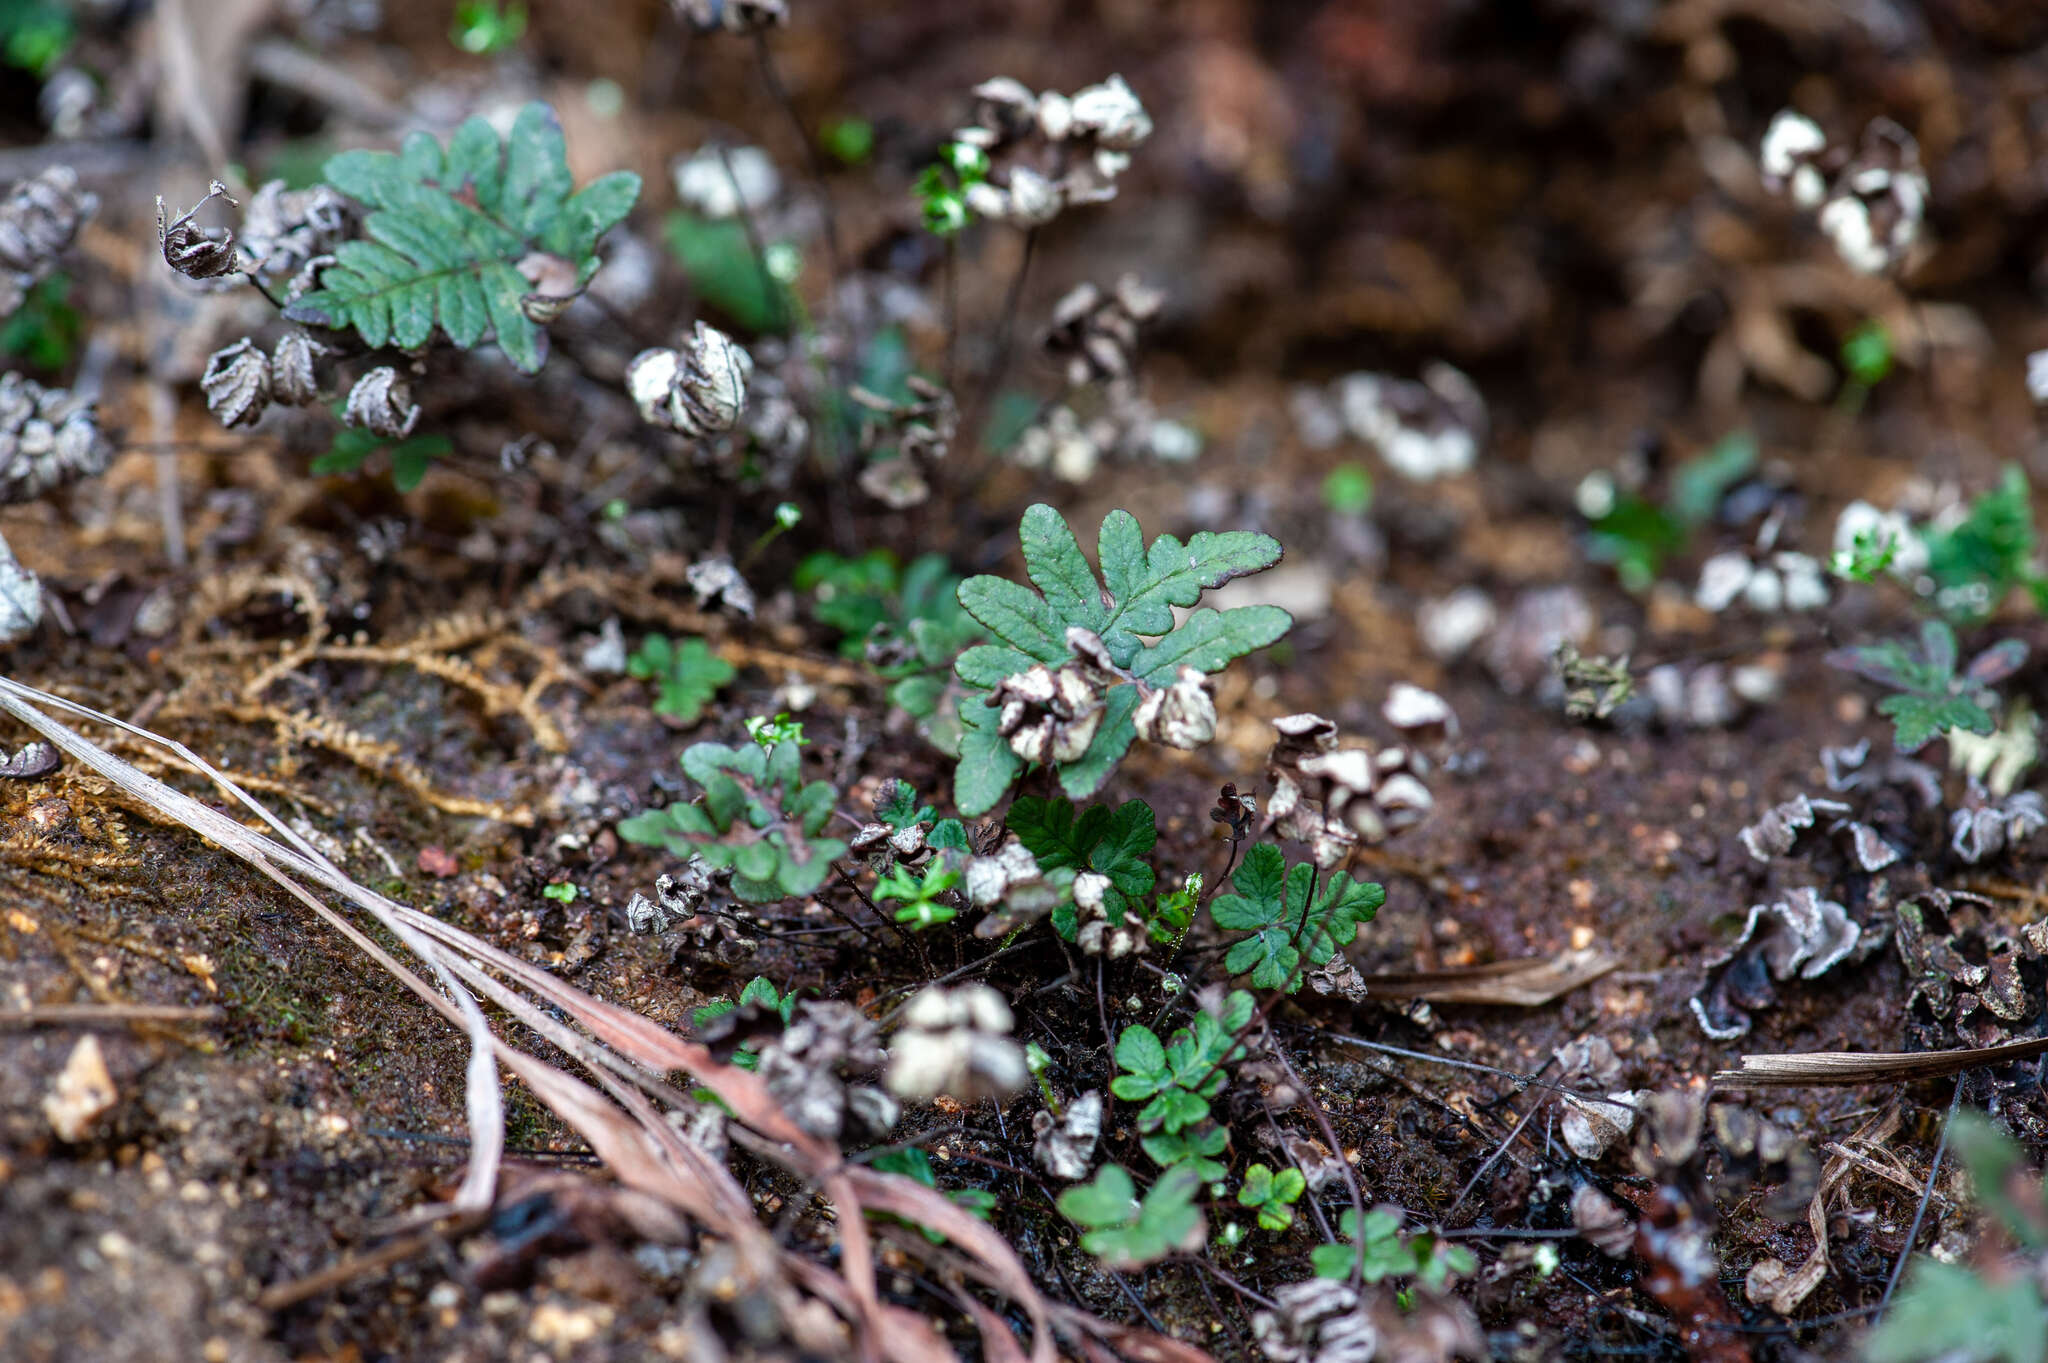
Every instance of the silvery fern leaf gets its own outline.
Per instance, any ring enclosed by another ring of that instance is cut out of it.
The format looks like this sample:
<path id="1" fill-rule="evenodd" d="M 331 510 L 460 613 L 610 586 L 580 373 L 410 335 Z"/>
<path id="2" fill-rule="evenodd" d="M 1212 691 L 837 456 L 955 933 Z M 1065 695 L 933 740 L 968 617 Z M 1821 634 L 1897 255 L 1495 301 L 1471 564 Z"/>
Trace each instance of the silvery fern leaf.
<path id="1" fill-rule="evenodd" d="M 1077 627 L 1098 635 L 1110 660 L 1131 683 L 1169 685 L 1182 665 L 1207 674 L 1280 638 L 1294 622 L 1285 610 L 1271 605 L 1192 610 L 1176 623 L 1176 608 L 1195 607 L 1205 591 L 1273 566 L 1283 555 L 1277 540 L 1255 532 L 1198 533 L 1185 543 L 1163 534 L 1146 546 L 1137 518 L 1120 509 L 1102 521 L 1097 544 L 1100 578 L 1064 518 L 1051 506 L 1036 503 L 1025 512 L 1019 532 L 1031 587 L 989 574 L 968 579 L 957 589 L 960 603 L 997 641 L 965 649 L 954 663 L 959 680 L 982 694 L 964 697 L 959 708 L 964 731 L 955 794 L 961 813 L 972 817 L 994 807 L 1024 765 L 997 731 L 998 716 L 985 701 L 1004 680 L 1040 663 L 1056 667 L 1070 660 L 1068 630 Z M 1116 685 L 1107 693 L 1102 721 L 1083 756 L 1060 766 L 1061 785 L 1071 798 L 1083 798 L 1098 790 L 1134 740 L 1138 685 Z"/>

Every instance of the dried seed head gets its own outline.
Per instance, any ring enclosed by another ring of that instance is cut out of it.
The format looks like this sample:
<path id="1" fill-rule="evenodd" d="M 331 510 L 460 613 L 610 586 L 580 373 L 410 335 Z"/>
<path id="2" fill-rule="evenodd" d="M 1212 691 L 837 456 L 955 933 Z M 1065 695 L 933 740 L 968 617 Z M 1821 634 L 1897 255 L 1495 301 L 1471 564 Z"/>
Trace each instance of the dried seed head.
<path id="1" fill-rule="evenodd" d="M 886 1083 L 892 1092 L 904 1098 L 926 1098 L 943 1094 L 969 1101 L 1012 1094 L 1028 1083 L 1029 1074 L 1022 1049 L 1008 1034 L 1015 1024 L 1011 1011 L 1001 995 L 987 985 L 970 985 L 952 989 L 930 986 L 919 993 L 904 1010 L 904 1026 L 892 1045 Z"/>
<path id="2" fill-rule="evenodd" d="M 700 321 L 680 349 L 643 351 L 628 366 L 628 389 L 647 422 L 698 438 L 733 428 L 745 410 L 747 386 L 754 369 L 751 355 L 730 337 Z"/>
<path id="3" fill-rule="evenodd" d="M 1825 196 L 1825 177 L 1819 163 L 1828 146 L 1827 139 L 1818 124 L 1790 109 L 1780 111 L 1769 126 L 1760 147 L 1759 162 L 1765 187 L 1775 193 L 1790 191 L 1792 199 L 1799 207 L 1810 210 L 1818 206 Z"/>
<path id="4" fill-rule="evenodd" d="M 314 340 L 304 332 L 294 330 L 281 337 L 274 347 L 271 364 L 271 396 L 276 401 L 295 406 L 309 405 L 319 398 L 319 387 L 315 367 L 317 357 L 331 353 L 330 348 Z"/>
<path id="5" fill-rule="evenodd" d="M 1004 680 L 987 702 L 1002 709 L 997 731 L 1009 741 L 1012 751 L 1025 761 L 1054 764 L 1076 761 L 1086 752 L 1100 726 L 1104 705 L 1102 691 L 1084 666 L 1069 663 L 1055 670 L 1042 663 Z"/>
<path id="6" fill-rule="evenodd" d="M 693 562 L 685 571 L 685 577 L 700 610 L 720 606 L 746 618 L 752 618 L 756 607 L 756 596 L 728 555 L 712 555 Z"/>
<path id="7" fill-rule="evenodd" d="M 1211 741 L 1216 733 L 1217 711 L 1204 673 L 1184 665 L 1178 668 L 1175 681 L 1169 686 L 1156 689 L 1144 698 L 1134 715 L 1134 723 L 1138 733 L 1146 739 L 1176 749 L 1193 750 Z"/>
<path id="8" fill-rule="evenodd" d="M 1092 137 L 1101 147 L 1120 152 L 1131 151 L 1144 142 L 1153 130 L 1152 121 L 1135 94 L 1120 75 L 1112 75 L 1107 81 L 1081 90 L 1072 97 L 1071 106 L 1073 135 Z"/>
<path id="9" fill-rule="evenodd" d="M 674 428 L 671 406 L 676 381 L 681 372 L 682 360 L 678 351 L 667 348 L 651 348 L 641 352 L 628 364 L 626 390 L 637 406 L 644 421 L 651 425 Z"/>
<path id="10" fill-rule="evenodd" d="M 241 265 L 232 232 L 225 228 L 199 228 L 191 220 L 207 204 L 218 196 L 231 204 L 239 203 L 227 194 L 226 185 L 213 181 L 205 197 L 191 209 L 174 219 L 168 220 L 164 200 L 158 195 L 156 205 L 160 248 L 167 264 L 176 272 L 196 280 L 211 279 L 236 272 Z"/>
<path id="11" fill-rule="evenodd" d="M 1902 264 L 1919 236 L 1929 194 L 1928 180 L 1920 165 L 1917 141 L 1903 127 L 1888 119 L 1878 118 L 1867 126 L 1855 157 L 1842 170 L 1816 222 L 1832 240 L 1840 257 L 1853 269 L 1866 274 L 1887 273 Z"/>
<path id="12" fill-rule="evenodd" d="M 18 309 L 28 290 L 54 268 L 60 255 L 71 247 L 82 224 L 98 209 L 98 198 L 79 189 L 75 172 L 69 166 L 53 166 L 14 185 L 0 205 L 0 318 Z"/>
<path id="13" fill-rule="evenodd" d="M 210 358 L 200 381 L 209 409 L 224 426 L 230 428 L 253 425 L 263 416 L 271 400 L 272 382 L 270 361 L 248 336 L 214 353 Z"/>
<path id="14" fill-rule="evenodd" d="M 1473 464 L 1490 423 L 1484 398 L 1466 375 L 1444 362 L 1434 362 L 1424 368 L 1419 383 L 1371 373 L 1355 373 L 1338 381 L 1336 397 L 1346 426 L 1355 437 L 1375 446 L 1395 470 L 1411 480 L 1426 481 L 1467 471 Z"/>
<path id="15" fill-rule="evenodd" d="M 4 538 L 0 536 L 0 645 L 10 644 L 27 637 L 39 627 L 42 616 L 41 585 L 36 575 L 16 561 Z"/>
<path id="16" fill-rule="evenodd" d="M 769 153 L 756 146 L 725 147 L 709 143 L 687 157 L 677 159 L 671 172 L 678 199 L 691 211 L 705 218 L 721 220 L 762 209 L 774 201 L 781 191 L 781 178 Z"/>
<path id="17" fill-rule="evenodd" d="M 411 434 L 420 415 L 421 408 L 412 401 L 409 387 L 391 366 L 380 366 L 362 375 L 352 387 L 345 404 L 343 418 L 345 425 L 364 428 L 385 440 L 400 440 Z"/>
<path id="18" fill-rule="evenodd" d="M 288 190 L 282 180 L 268 181 L 255 192 L 242 219 L 239 247 L 250 258 L 252 271 L 269 278 L 291 280 L 286 292 L 288 301 L 304 291 L 312 283 L 309 266 L 330 254 L 335 247 L 355 234 L 357 213 L 348 199 L 330 185 L 319 184 L 300 190 Z"/>
<path id="19" fill-rule="evenodd" d="M 13 371 L 0 376 L 0 504 L 22 503 L 37 499 L 53 488 L 104 472 L 111 459 L 113 449 L 98 428 L 93 403 L 78 400 L 68 389 L 46 388 Z"/>
<path id="20" fill-rule="evenodd" d="M 1040 1167 L 1053 1176 L 1071 1183 L 1087 1177 L 1100 1136 L 1103 1117 L 1103 1099 L 1100 1091 L 1091 1091 L 1078 1097 L 1057 1117 L 1050 1111 L 1042 1110 L 1033 1117 L 1033 1157 Z"/>
<path id="21" fill-rule="evenodd" d="M 1006 211 L 989 215 L 1007 220 L 1021 227 L 1030 228 L 1041 226 L 1057 218 L 1062 206 L 1062 197 L 1058 186 L 1046 177 L 1027 167 L 1020 166 L 1013 169 L 1009 177 Z"/>

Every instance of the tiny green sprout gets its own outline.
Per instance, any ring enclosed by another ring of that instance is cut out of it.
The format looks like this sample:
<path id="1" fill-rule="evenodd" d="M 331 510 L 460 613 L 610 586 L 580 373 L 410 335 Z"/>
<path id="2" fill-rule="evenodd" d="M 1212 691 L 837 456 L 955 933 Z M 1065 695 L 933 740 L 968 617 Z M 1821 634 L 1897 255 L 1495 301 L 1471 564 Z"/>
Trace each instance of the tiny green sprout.
<path id="1" fill-rule="evenodd" d="M 1179 886 L 1161 893 L 1156 900 L 1152 917 L 1148 925 L 1148 932 L 1154 942 L 1167 946 L 1177 946 L 1191 926 L 1195 907 L 1199 904 L 1204 882 L 1200 871 L 1187 874 Z"/>
<path id="2" fill-rule="evenodd" d="M 1531 1256 L 1531 1263 L 1541 1278 L 1549 1278 L 1561 1264 L 1561 1254 L 1555 1245 L 1546 1242 L 1538 1244 Z"/>
<path id="3" fill-rule="evenodd" d="M 454 448 L 449 438 L 439 434 L 417 434 L 395 444 L 362 428 L 344 428 L 337 432 L 328 451 L 314 459 L 308 469 L 316 476 L 358 473 L 372 455 L 380 450 L 389 449 L 392 484 L 398 492 L 410 492 L 419 485 L 432 461 L 451 453 Z"/>
<path id="4" fill-rule="evenodd" d="M 1193 1201 L 1201 1190 L 1199 1177 L 1186 1168 L 1168 1169 L 1140 1201 L 1129 1173 L 1119 1165 L 1106 1164 L 1091 1183 L 1075 1185 L 1061 1194 L 1056 1203 L 1060 1212 L 1085 1229 L 1081 1246 L 1113 1269 L 1134 1269 L 1156 1261 L 1177 1250 L 1189 1252 L 1199 1249 L 1205 1237 L 1202 1212 Z"/>
<path id="5" fill-rule="evenodd" d="M 899 778 L 889 782 L 878 796 L 875 805 L 876 817 L 894 829 L 901 830 L 915 825 L 935 823 L 936 811 L 928 804 L 920 804 L 915 789 L 910 783 Z"/>
<path id="6" fill-rule="evenodd" d="M 1305 1178 L 1299 1169 L 1291 1167 L 1276 1171 L 1263 1163 L 1255 1163 L 1248 1168 L 1236 1199 L 1239 1204 L 1255 1211 L 1261 1228 L 1277 1233 L 1285 1231 L 1293 1222 L 1294 1206 L 1306 1188 Z"/>
<path id="7" fill-rule="evenodd" d="M 616 523 L 624 520 L 630 512 L 630 505 L 624 498 L 613 498 L 606 502 L 602 510 L 602 515 L 606 521 Z"/>
<path id="8" fill-rule="evenodd" d="M 71 48 L 76 36 L 75 25 L 67 5 L 44 0 L 13 0 L 0 6 L 0 61 L 39 77 L 47 75 Z"/>
<path id="9" fill-rule="evenodd" d="M 990 159 L 984 150 L 964 142 L 952 142 L 941 149 L 941 161 L 959 178 L 963 185 L 978 183 L 985 180 L 990 170 Z"/>
<path id="10" fill-rule="evenodd" d="M 921 878 L 911 875 L 900 863 L 880 879 L 872 896 L 878 902 L 900 902 L 895 912 L 895 921 L 918 931 L 950 921 L 956 916 L 956 908 L 940 900 L 960 884 L 961 873 L 936 862 L 924 872 Z"/>
<path id="11" fill-rule="evenodd" d="M 1218 1234 L 1218 1241 L 1225 1249 L 1234 1249 L 1243 1243 L 1248 1236 L 1242 1222 L 1232 1221 L 1225 1224 Z"/>
<path id="12" fill-rule="evenodd" d="M 802 522 L 802 509 L 792 502 L 781 502 L 775 507 L 772 524 L 748 549 L 741 562 L 742 569 L 749 566 L 779 537 Z"/>
<path id="13" fill-rule="evenodd" d="M 708 702 L 737 674 L 733 666 L 713 652 L 705 640 L 693 637 L 676 642 L 656 633 L 644 639 L 639 649 L 627 659 L 628 674 L 638 679 L 655 681 L 659 687 L 654 712 L 688 726 L 699 721 Z"/>
<path id="14" fill-rule="evenodd" d="M 1351 516 L 1362 516 L 1371 506 L 1374 490 L 1373 480 L 1364 465 L 1348 461 L 1331 471 L 1322 483 L 1322 498 L 1327 509 L 1340 515 Z"/>
<path id="15" fill-rule="evenodd" d="M 1894 366 L 1895 354 L 1889 333 L 1881 323 L 1873 319 L 1864 321 L 1852 331 L 1842 344 L 1840 353 L 1843 364 L 1854 384 L 1865 390 L 1874 388 L 1888 376 Z"/>
<path id="16" fill-rule="evenodd" d="M 83 315 L 70 301 L 71 281 L 67 274 L 57 271 L 33 286 L 13 314 L 0 321 L 0 355 L 19 356 L 34 368 L 53 371 L 67 367 L 83 334 Z"/>
<path id="17" fill-rule="evenodd" d="M 845 165 L 856 166 L 864 164 L 873 156 L 876 139 L 874 125 L 866 119 L 855 116 L 842 116 L 827 120 L 820 130 L 819 141 L 826 152 Z"/>
<path id="18" fill-rule="evenodd" d="M 496 0 L 460 0 L 455 7 L 449 38 L 460 50 L 476 55 L 494 55 L 513 47 L 525 32 L 528 18 L 527 5 L 521 0 L 514 0 L 502 5 Z"/>
<path id="19" fill-rule="evenodd" d="M 913 189 L 925 228 L 934 235 L 944 237 L 956 235 L 966 227 L 971 220 L 962 191 L 948 183 L 944 173 L 938 166 L 931 166 L 921 173 Z"/>
<path id="20" fill-rule="evenodd" d="M 927 230 L 942 237 L 956 234 L 972 220 L 965 199 L 966 188 L 985 180 L 989 171 L 989 160 L 985 152 L 966 143 L 952 142 L 941 147 L 939 162 L 924 169 L 916 182 L 914 191 Z"/>
<path id="21" fill-rule="evenodd" d="M 1897 536 L 1888 531 L 1865 529 L 1857 532 L 1848 548 L 1836 552 L 1829 561 L 1830 571 L 1843 579 L 1867 584 L 1873 582 L 1891 566 L 1898 552 Z"/>
<path id="22" fill-rule="evenodd" d="M 581 892 L 580 888 L 571 882 L 555 882 L 544 887 L 541 892 L 544 897 L 566 904 L 573 903 Z"/>
<path id="23" fill-rule="evenodd" d="M 792 719 L 787 711 L 770 716 L 749 716 L 744 721 L 744 727 L 750 738 L 763 749 L 771 749 L 784 741 L 800 747 L 807 745 L 802 723 Z"/>
<path id="24" fill-rule="evenodd" d="M 1025 1056 L 1027 1067 L 1038 1086 L 1042 1099 L 1055 1118 L 1062 1116 L 1062 1106 L 1047 1076 L 1053 1062 L 1049 1054 L 1036 1041 L 1026 1043 Z"/>

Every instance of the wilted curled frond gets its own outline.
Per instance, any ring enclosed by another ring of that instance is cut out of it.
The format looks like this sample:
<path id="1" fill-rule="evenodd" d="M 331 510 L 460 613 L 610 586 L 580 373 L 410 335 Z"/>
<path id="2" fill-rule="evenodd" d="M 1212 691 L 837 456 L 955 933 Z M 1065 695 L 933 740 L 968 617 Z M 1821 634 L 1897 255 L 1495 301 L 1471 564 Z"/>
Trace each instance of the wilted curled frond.
<path id="1" fill-rule="evenodd" d="M 176 272 L 196 280 L 212 279 L 236 272 L 241 266 L 232 231 L 226 228 L 202 228 L 193 224 L 196 214 L 216 197 L 225 199 L 229 204 L 238 204 L 220 181 L 213 181 L 205 197 L 190 209 L 173 219 L 168 219 L 164 199 L 158 195 L 156 202 L 157 225 L 161 252 L 167 264 Z"/>
<path id="2" fill-rule="evenodd" d="M 382 439 L 399 440 L 411 435 L 422 409 L 412 399 L 409 387 L 391 366 L 380 366 L 362 375 L 352 387 L 344 408 L 343 419 L 348 426 L 364 428 Z"/>
<path id="3" fill-rule="evenodd" d="M 245 337 L 211 355 L 200 382 L 209 410 L 227 428 L 254 425 L 269 407 L 272 388 L 271 362 L 251 338 Z"/>
<path id="4" fill-rule="evenodd" d="M 726 334 L 699 321 L 679 349 L 655 348 L 643 351 L 628 364 L 627 387 L 645 422 L 696 438 L 732 429 L 744 412 L 754 364 L 749 352 Z"/>

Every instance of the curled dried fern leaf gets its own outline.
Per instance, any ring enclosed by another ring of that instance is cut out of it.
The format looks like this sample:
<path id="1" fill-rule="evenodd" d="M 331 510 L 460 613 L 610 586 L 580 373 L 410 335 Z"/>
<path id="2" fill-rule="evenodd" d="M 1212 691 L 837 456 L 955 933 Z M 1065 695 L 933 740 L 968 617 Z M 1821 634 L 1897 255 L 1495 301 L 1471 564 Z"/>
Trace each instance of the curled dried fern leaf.
<path id="1" fill-rule="evenodd" d="M 480 117 L 465 121 L 443 148 L 430 134 L 414 133 L 397 153 L 356 150 L 331 157 L 322 170 L 329 183 L 369 208 L 362 238 L 343 243 L 313 289 L 286 308 L 290 320 L 356 331 L 367 346 L 422 347 L 438 329 L 460 348 L 473 348 L 489 334 L 518 370 L 535 373 L 546 357 L 543 323 L 585 285 L 601 262 L 594 250 L 598 239 L 629 212 L 639 194 L 639 177 L 626 171 L 605 175 L 573 193 L 561 127 L 547 105 L 532 102 L 521 109 L 504 140 Z"/>

